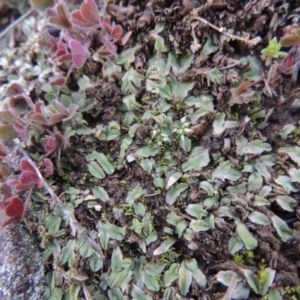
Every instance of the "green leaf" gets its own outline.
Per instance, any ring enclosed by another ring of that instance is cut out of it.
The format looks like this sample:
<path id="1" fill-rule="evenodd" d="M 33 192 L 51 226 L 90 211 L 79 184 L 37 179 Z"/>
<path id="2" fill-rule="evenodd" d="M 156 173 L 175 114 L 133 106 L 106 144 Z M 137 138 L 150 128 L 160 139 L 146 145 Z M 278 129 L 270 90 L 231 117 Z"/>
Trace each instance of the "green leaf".
<path id="1" fill-rule="evenodd" d="M 221 112 L 223 113 L 217 113 L 213 123 L 213 131 L 214 135 L 219 136 L 227 129 L 236 127 L 238 126 L 238 122 L 234 121 L 225 121 L 225 113 Z"/>
<path id="2" fill-rule="evenodd" d="M 143 169 L 145 171 L 149 174 L 151 174 L 151 173 L 153 166 L 154 163 L 153 160 L 149 159 L 142 159 L 140 163 L 140 165 Z"/>
<path id="3" fill-rule="evenodd" d="M 111 61 L 106 61 L 103 65 L 102 70 L 103 76 L 107 78 L 107 77 L 111 80 L 112 80 L 116 77 L 117 78 L 121 73 L 122 75 L 122 68 Z M 116 57 L 116 60 L 119 59 L 122 54 L 122 53 Z M 129 67 L 127 68 L 125 67 L 126 70 L 128 70 L 130 66 L 130 62 L 128 60 Z"/>
<path id="4" fill-rule="evenodd" d="M 153 157 L 157 154 L 159 153 L 160 149 L 156 144 L 151 144 L 151 145 L 143 147 L 136 151 L 136 155 L 139 157 L 145 157 L 147 158 L 153 156 Z"/>
<path id="5" fill-rule="evenodd" d="M 135 71 L 133 67 L 132 67 L 123 75 L 122 82 L 122 86 L 121 88 L 122 92 L 124 95 L 128 93 L 135 94 L 136 90 L 136 89 L 140 87 L 142 82 L 145 78 L 144 75 L 142 75 L 136 71 Z"/>
<path id="6" fill-rule="evenodd" d="M 30 1 L 32 8 L 33 8 L 40 11 L 44 11 L 48 8 L 53 7 L 55 4 L 54 0 L 30 0 Z"/>
<path id="7" fill-rule="evenodd" d="M 273 38 L 273 39 L 269 41 L 268 47 L 263 49 L 261 52 L 261 54 L 274 58 L 282 57 L 286 57 L 287 55 L 287 53 L 283 52 L 280 51 L 281 47 L 281 45 L 278 41 L 276 37 Z"/>
<path id="8" fill-rule="evenodd" d="M 270 223 L 270 222 L 267 216 L 266 215 L 256 211 L 255 211 L 251 213 L 248 217 L 251 221 L 252 222 L 256 224 L 265 225 L 269 225 Z"/>
<path id="9" fill-rule="evenodd" d="M 175 183 L 168 191 L 166 195 L 166 203 L 169 205 L 173 205 L 180 194 L 188 188 L 188 185 L 185 183 Z"/>
<path id="10" fill-rule="evenodd" d="M 145 240 L 146 245 L 148 245 L 157 240 L 158 237 L 156 232 L 152 231 L 147 237 Z"/>
<path id="11" fill-rule="evenodd" d="M 210 69 L 207 73 L 207 75 L 210 81 L 211 81 L 215 84 L 217 85 L 221 85 L 223 80 L 223 72 L 216 68 L 212 68 L 214 69 Z"/>
<path id="12" fill-rule="evenodd" d="M 229 247 L 228 245 L 229 251 L 232 254 L 234 254 L 243 248 L 244 245 L 242 241 L 239 236 L 235 233 L 234 233 L 229 241 Z"/>
<path id="13" fill-rule="evenodd" d="M 174 174 L 173 172 L 169 178 L 168 177 L 167 183 L 165 189 L 166 187 L 166 191 L 167 190 L 175 183 L 181 178 L 182 174 L 181 172 L 174 172 Z"/>
<path id="14" fill-rule="evenodd" d="M 96 151 L 93 151 L 92 153 L 86 156 L 86 159 L 89 161 L 96 159 L 106 173 L 110 175 L 113 174 L 114 170 L 114 168 L 112 164 L 111 164 L 103 153 L 100 153 Z"/>
<path id="15" fill-rule="evenodd" d="M 93 188 L 92 189 L 93 195 L 101 200 L 101 201 L 106 202 L 109 200 L 109 197 L 107 193 L 102 187 L 98 186 L 97 186 Z"/>
<path id="16" fill-rule="evenodd" d="M 180 55 L 176 55 L 175 52 L 169 52 L 169 59 L 171 63 L 172 69 L 174 74 L 177 76 L 186 72 L 187 70 L 191 65 L 194 58 L 194 55 L 190 55 L 186 54 L 181 56 Z"/>
<path id="17" fill-rule="evenodd" d="M 251 56 L 247 56 L 246 58 L 243 58 L 240 60 L 245 62 L 245 61 L 249 63 L 249 66 L 250 70 L 243 75 L 244 79 L 247 79 L 251 81 L 256 81 L 260 79 L 261 77 L 261 73 L 259 64 L 256 58 Z"/>
<path id="18" fill-rule="evenodd" d="M 186 152 L 189 152 L 191 149 L 191 141 L 187 136 L 181 135 L 180 137 L 179 144 L 182 149 Z"/>
<path id="19" fill-rule="evenodd" d="M 262 206 L 269 205 L 271 204 L 269 200 L 268 200 L 263 197 L 255 195 L 254 200 L 254 205 L 257 206 Z"/>
<path id="20" fill-rule="evenodd" d="M 291 134 L 296 128 L 296 126 L 292 124 L 287 124 L 283 126 L 283 128 L 278 131 L 278 133 L 283 139 L 287 139 L 289 134 Z"/>
<path id="21" fill-rule="evenodd" d="M 143 217 L 145 214 L 145 206 L 140 202 L 136 203 L 135 202 L 133 206 L 134 212 L 135 214 Z"/>
<path id="22" fill-rule="evenodd" d="M 189 204 L 185 210 L 187 213 L 196 218 L 199 220 L 200 220 L 204 217 L 207 216 L 207 212 L 203 207 L 201 204 Z"/>
<path id="23" fill-rule="evenodd" d="M 172 300 L 176 299 L 177 293 L 177 292 L 174 287 L 170 287 L 166 288 L 163 295 L 163 299 L 161 300 Z"/>
<path id="24" fill-rule="evenodd" d="M 57 286 L 52 293 L 49 299 L 48 297 L 48 300 L 58 300 L 62 299 L 63 293 L 63 292 L 61 288 L 57 288 Z"/>
<path id="25" fill-rule="evenodd" d="M 90 161 L 92 162 L 89 162 L 88 167 L 89 172 L 95 177 L 101 179 L 105 178 L 105 174 L 101 167 L 100 168 L 99 164 L 94 161 Z"/>
<path id="26" fill-rule="evenodd" d="M 90 267 L 93 272 L 97 272 L 101 269 L 103 265 L 103 261 L 102 258 L 98 257 L 95 253 L 91 256 L 90 261 Z"/>
<path id="27" fill-rule="evenodd" d="M 209 36 L 201 51 L 202 56 L 203 54 L 203 59 L 209 58 L 208 57 L 209 55 L 217 51 L 218 51 L 219 47 L 213 43 L 213 42 L 210 36 Z"/>
<path id="28" fill-rule="evenodd" d="M 274 215 L 271 218 L 272 223 L 281 239 L 284 241 L 282 242 L 287 242 L 289 239 L 293 237 L 293 233 L 292 231 L 284 221 L 280 218 Z"/>
<path id="29" fill-rule="evenodd" d="M 294 199 L 288 196 L 278 196 L 276 197 L 276 201 L 281 207 L 281 208 L 287 211 L 293 212 L 294 210 L 297 206 L 297 201 Z"/>
<path id="30" fill-rule="evenodd" d="M 229 180 L 236 181 L 240 178 L 242 174 L 237 170 L 233 169 L 231 164 L 230 161 L 225 161 L 221 163 L 220 164 L 213 172 L 212 175 L 213 178 L 217 178 L 223 180 L 227 179 Z"/>
<path id="31" fill-rule="evenodd" d="M 249 176 L 248 183 L 248 187 L 249 191 L 255 191 L 259 190 L 262 186 L 263 180 L 261 175 L 256 172 L 254 172 Z"/>
<path id="32" fill-rule="evenodd" d="M 59 263 L 62 265 L 68 262 L 68 266 L 70 267 L 73 265 L 71 264 L 75 262 L 75 255 L 74 251 L 75 247 L 75 239 L 71 239 L 73 240 L 69 240 L 67 244 L 62 250 L 59 256 Z"/>
<path id="33" fill-rule="evenodd" d="M 129 204 L 129 205 L 133 205 L 134 201 L 143 195 L 144 195 L 148 192 L 147 191 L 143 189 L 139 186 L 137 186 L 130 192 L 129 192 L 126 198 L 125 202 Z"/>
<path id="34" fill-rule="evenodd" d="M 291 179 L 291 182 L 300 182 L 300 169 L 292 168 L 288 170 L 288 172 Z"/>
<path id="35" fill-rule="evenodd" d="M 286 176 L 280 176 L 274 180 L 277 184 L 281 185 L 286 193 L 289 194 L 292 192 L 297 192 L 298 190 L 295 186 L 291 181 L 290 177 Z"/>
<path id="36" fill-rule="evenodd" d="M 144 273 L 144 282 L 146 285 L 148 289 L 149 290 L 157 292 L 158 291 L 160 287 L 157 280 L 156 281 L 155 277 L 146 273 L 145 275 Z"/>
<path id="37" fill-rule="evenodd" d="M 158 35 L 158 33 L 160 33 L 164 31 L 165 27 L 166 26 L 162 23 L 157 23 L 154 30 L 150 31 L 149 35 L 151 39 L 152 38 L 155 39 L 155 46 L 154 44 L 155 50 L 159 53 L 160 53 L 168 51 L 168 48 L 165 43 L 164 38 Z"/>
<path id="38" fill-rule="evenodd" d="M 99 221 L 97 225 L 98 231 L 98 235 L 100 239 L 100 242 L 104 250 L 106 250 L 108 246 L 109 239 L 115 239 L 120 241 L 124 239 L 125 235 L 125 231 L 123 228 L 115 226 L 115 225 L 107 223 L 105 224 L 100 222 Z"/>
<path id="39" fill-rule="evenodd" d="M 87 243 L 83 243 L 79 249 L 79 252 L 80 254 L 83 258 L 87 258 L 91 256 L 94 252 L 94 251 Z"/>
<path id="40" fill-rule="evenodd" d="M 180 264 L 178 263 L 173 263 L 170 267 L 165 273 L 164 271 L 163 280 L 165 287 L 167 287 L 171 285 L 173 281 L 175 281 L 178 277 L 179 279 L 179 270 Z"/>
<path id="41" fill-rule="evenodd" d="M 142 105 L 136 101 L 136 98 L 134 94 L 129 94 L 131 95 L 128 95 L 123 98 L 123 102 L 126 106 L 129 111 L 138 110 L 140 110 L 142 107 Z"/>
<path id="42" fill-rule="evenodd" d="M 0 128 L 0 140 L 5 141 L 9 141 L 14 139 L 18 137 L 19 135 L 17 131 L 13 128 L 13 125 L 9 124 L 5 125 L 1 125 Z"/>
<path id="43" fill-rule="evenodd" d="M 205 288 L 207 283 L 207 281 L 202 271 L 198 268 L 197 262 L 194 258 L 190 260 L 185 260 L 184 262 L 187 269 L 191 272 L 194 279 L 200 287 Z"/>
<path id="44" fill-rule="evenodd" d="M 187 96 L 189 91 L 192 89 L 196 82 L 182 82 L 178 81 L 174 76 L 171 80 L 171 85 L 172 93 L 173 97 L 177 99 L 181 102 L 183 101 L 186 96 Z"/>
<path id="45" fill-rule="evenodd" d="M 172 96 L 171 90 L 165 78 L 163 80 L 162 78 L 159 82 L 157 81 L 152 80 L 148 79 L 146 81 L 146 90 L 152 93 L 158 94 L 163 98 L 170 99 Z"/>
<path id="46" fill-rule="evenodd" d="M 48 214 L 50 215 L 45 219 L 45 226 L 47 229 L 49 233 L 54 233 L 58 231 L 60 227 L 62 219 L 61 218 L 61 217 L 56 216 L 52 214 Z"/>
<path id="47" fill-rule="evenodd" d="M 132 295 L 133 299 L 144 300 L 152 300 L 154 299 L 150 296 L 144 293 L 139 287 L 134 284 L 132 284 L 133 286 L 131 292 L 131 297 Z"/>
<path id="48" fill-rule="evenodd" d="M 183 171 L 183 172 L 187 172 L 193 170 L 197 171 L 201 171 L 203 167 L 207 166 L 209 163 L 210 162 L 209 153 L 208 149 L 205 149 L 201 147 L 195 147 L 193 149 L 188 157 L 188 160 L 184 163 L 183 163 L 181 167 Z"/>
<path id="49" fill-rule="evenodd" d="M 195 232 L 205 231 L 209 230 L 209 227 L 206 221 L 202 220 L 192 220 L 190 223 L 189 227 Z"/>
<path id="50" fill-rule="evenodd" d="M 267 143 L 264 143 L 260 140 L 253 140 L 255 141 L 248 142 L 244 149 L 243 153 L 241 154 L 251 154 L 253 155 L 260 154 L 265 151 L 271 151 L 272 149 L 271 145 Z"/>
<path id="51" fill-rule="evenodd" d="M 203 95 L 196 97 L 192 96 L 187 98 L 185 102 L 185 104 L 189 106 L 193 106 L 197 108 L 203 108 L 205 112 L 214 112 L 214 108 L 213 99 L 211 96 L 207 95 Z"/>
<path id="52" fill-rule="evenodd" d="M 192 274 L 185 266 L 185 261 L 183 261 L 179 269 L 179 274 L 178 285 L 181 292 L 184 296 L 189 292 L 189 289 L 192 282 Z"/>
<path id="53" fill-rule="evenodd" d="M 137 51 L 137 47 L 133 47 L 125 50 L 119 55 L 117 55 L 115 60 L 116 64 L 120 65 L 124 65 L 125 69 L 128 70 L 134 61 L 135 59 L 135 52 Z"/>
<path id="54" fill-rule="evenodd" d="M 186 222 L 183 220 L 179 222 L 176 225 L 175 231 L 179 238 L 181 237 L 183 233 L 187 226 Z"/>
<path id="55" fill-rule="evenodd" d="M 152 79 L 156 81 L 159 80 L 165 79 L 168 74 L 169 74 L 171 65 L 170 66 L 170 61 L 162 57 L 154 57 L 150 59 L 149 58 L 148 64 L 149 66 L 146 73 L 146 77 L 149 79 Z"/>
<path id="56" fill-rule="evenodd" d="M 283 147 L 279 148 L 278 153 L 287 153 L 293 161 L 297 163 L 298 165 L 300 162 L 300 147 L 296 146 L 292 146 L 294 147 Z"/>
<path id="57" fill-rule="evenodd" d="M 167 52 L 169 50 L 165 43 L 164 38 L 158 35 L 156 35 L 155 43 L 154 45 L 155 49 L 158 53 Z"/>
<path id="58" fill-rule="evenodd" d="M 177 223 L 183 220 L 183 217 L 177 215 L 173 212 L 172 212 L 168 214 L 167 217 L 166 221 L 170 224 L 174 226 L 176 226 Z"/>
<path id="59" fill-rule="evenodd" d="M 278 290 L 275 288 L 271 288 L 269 292 L 268 300 L 283 300 L 283 299 L 280 294 Z"/>
<path id="60" fill-rule="evenodd" d="M 236 221 L 236 226 L 237 224 L 236 230 L 241 240 L 242 240 L 245 245 L 246 249 L 249 250 L 253 249 L 256 247 L 257 247 L 258 242 L 249 231 L 245 225 L 241 222 L 240 221 Z"/>
<path id="61" fill-rule="evenodd" d="M 154 250 L 153 255 L 156 256 L 160 255 L 168 251 L 177 240 L 177 239 L 170 237 L 162 243 L 159 247 Z"/>

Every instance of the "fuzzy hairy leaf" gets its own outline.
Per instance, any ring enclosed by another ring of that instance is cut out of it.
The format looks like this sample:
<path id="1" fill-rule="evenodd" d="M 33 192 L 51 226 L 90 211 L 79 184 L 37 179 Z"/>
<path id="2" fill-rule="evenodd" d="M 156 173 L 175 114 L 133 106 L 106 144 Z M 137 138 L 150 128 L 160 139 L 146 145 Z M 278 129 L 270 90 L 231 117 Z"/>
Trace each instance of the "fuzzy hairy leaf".
<path id="1" fill-rule="evenodd" d="M 282 242 L 287 242 L 289 239 L 293 237 L 293 233 L 291 229 L 288 226 L 286 222 L 285 222 L 280 218 L 275 215 L 271 217 L 271 219 L 272 223 L 281 239 L 284 241 Z"/>
<path id="2" fill-rule="evenodd" d="M 245 245 L 246 249 L 250 250 L 255 248 L 256 247 L 257 247 L 258 242 L 249 231 L 245 225 L 239 221 L 235 221 L 237 225 L 236 230 L 240 238 L 243 242 Z"/>
<path id="3" fill-rule="evenodd" d="M 179 270 L 179 274 L 178 285 L 181 292 L 184 296 L 189 292 L 189 289 L 192 282 L 192 274 L 186 267 L 184 262 L 183 262 L 180 267 Z"/>
<path id="4" fill-rule="evenodd" d="M 223 180 L 227 179 L 229 180 L 236 181 L 240 178 L 242 174 L 237 170 L 233 169 L 230 161 L 225 161 L 221 163 L 220 164 L 213 172 L 212 175 L 213 178 L 217 178 Z"/>
<path id="5" fill-rule="evenodd" d="M 173 205 L 176 201 L 180 194 L 188 188 L 188 185 L 185 183 L 175 183 L 168 191 L 166 195 L 166 203 L 169 205 Z"/>
<path id="6" fill-rule="evenodd" d="M 122 81 L 122 85 L 121 89 L 123 94 L 126 95 L 128 92 L 132 94 L 135 94 L 137 87 L 138 89 L 141 85 L 141 84 L 145 77 L 136 71 L 135 70 L 132 66 L 123 76 Z"/>

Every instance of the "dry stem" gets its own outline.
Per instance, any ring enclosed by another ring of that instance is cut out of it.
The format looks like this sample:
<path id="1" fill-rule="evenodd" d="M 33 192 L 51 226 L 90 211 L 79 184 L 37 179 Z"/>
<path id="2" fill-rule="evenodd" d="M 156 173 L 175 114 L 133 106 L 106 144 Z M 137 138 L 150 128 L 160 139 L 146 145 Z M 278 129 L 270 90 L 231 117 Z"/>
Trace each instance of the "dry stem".
<path id="1" fill-rule="evenodd" d="M 227 35 L 230 38 L 234 40 L 238 40 L 245 43 L 250 46 L 254 46 L 260 42 L 262 38 L 258 37 L 253 38 L 255 39 L 248 40 L 250 39 L 240 37 L 232 34 L 226 31 L 226 28 L 220 28 L 214 25 L 203 18 L 197 15 L 197 11 L 195 10 L 191 12 L 190 19 L 191 21 L 196 20 L 194 21 L 199 21 L 210 27 L 220 33 L 223 34 Z"/>
<path id="2" fill-rule="evenodd" d="M 19 18 L 13 22 L 13 23 L 6 27 L 6 29 L 1 32 L 0 35 L 0 39 L 4 37 L 8 32 L 14 28 L 20 23 L 33 13 L 36 10 L 32 8 L 31 9 Z"/>

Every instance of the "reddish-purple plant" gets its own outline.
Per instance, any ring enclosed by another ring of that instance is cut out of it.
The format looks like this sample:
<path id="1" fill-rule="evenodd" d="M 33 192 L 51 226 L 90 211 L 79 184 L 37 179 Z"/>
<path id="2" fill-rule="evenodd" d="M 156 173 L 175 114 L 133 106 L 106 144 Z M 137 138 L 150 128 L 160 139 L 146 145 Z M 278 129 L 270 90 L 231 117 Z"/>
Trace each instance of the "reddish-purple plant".
<path id="1" fill-rule="evenodd" d="M 71 22 L 76 26 L 82 29 L 94 29 L 98 28 L 102 26 L 102 21 L 101 21 L 98 8 L 94 0 L 84 0 L 84 3 L 82 3 L 80 9 L 75 11 L 71 14 Z"/>
<path id="2" fill-rule="evenodd" d="M 70 30 L 72 29 L 72 24 L 70 20 L 70 17 L 68 8 L 65 2 L 60 2 L 56 4 L 54 8 L 50 8 L 46 10 L 46 16 L 48 20 L 49 23 L 61 29 Z"/>

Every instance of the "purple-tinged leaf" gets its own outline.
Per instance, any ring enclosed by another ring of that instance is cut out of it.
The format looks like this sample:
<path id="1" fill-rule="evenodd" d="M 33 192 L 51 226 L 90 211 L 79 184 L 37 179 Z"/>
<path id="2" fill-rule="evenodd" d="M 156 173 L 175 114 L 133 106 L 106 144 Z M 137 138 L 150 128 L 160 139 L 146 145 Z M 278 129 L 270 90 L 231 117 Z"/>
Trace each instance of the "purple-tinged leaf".
<path id="1" fill-rule="evenodd" d="M 1 119 L 5 121 L 6 123 L 11 124 L 15 124 L 21 126 L 25 125 L 24 124 L 22 120 L 14 113 L 10 111 L 2 111 L 0 114 Z"/>
<path id="2" fill-rule="evenodd" d="M 22 171 L 29 171 L 35 173 L 35 170 L 31 163 L 26 159 L 22 159 L 20 164 Z"/>
<path id="3" fill-rule="evenodd" d="M 43 11 L 50 7 L 53 7 L 55 3 L 54 4 L 54 0 L 30 0 L 31 4 L 32 7 L 37 10 L 42 11 Z"/>
<path id="4" fill-rule="evenodd" d="M 28 119 L 36 122 L 42 124 L 46 124 L 44 125 L 48 124 L 48 122 L 46 118 L 40 113 L 32 112 L 30 112 L 26 115 L 27 119 Z"/>
<path id="5" fill-rule="evenodd" d="M 18 98 L 13 97 L 15 98 L 10 98 L 9 102 L 9 106 L 15 111 L 20 114 L 27 110 L 29 106 L 28 105 L 27 101 L 22 97 L 16 97 Z"/>
<path id="6" fill-rule="evenodd" d="M 65 85 L 66 83 L 66 78 L 61 76 L 56 76 L 51 78 L 50 79 L 50 83 L 53 87 L 54 86 L 56 85 L 61 87 Z"/>
<path id="7" fill-rule="evenodd" d="M 6 215 L 9 217 L 13 217 L 17 216 L 21 217 L 23 214 L 24 210 L 24 206 L 22 200 L 17 196 L 15 196 L 10 199 L 10 203 L 6 206 L 5 211 Z"/>
<path id="8" fill-rule="evenodd" d="M 69 114 L 68 109 L 67 111 L 67 107 L 66 109 L 65 106 L 58 101 L 56 100 L 54 100 L 53 103 L 54 106 L 61 112 L 65 114 Z"/>
<path id="9" fill-rule="evenodd" d="M 80 11 L 83 18 L 91 23 L 93 23 L 96 28 L 100 26 L 101 24 L 100 16 L 99 14 L 99 10 L 94 0 L 85 0 L 85 1 L 81 6 Z"/>
<path id="10" fill-rule="evenodd" d="M 10 125 L 1 125 L 0 128 L 0 140 L 5 141 L 13 140 L 14 139 L 18 137 L 18 132 L 14 129 L 13 125 L 9 124 Z"/>
<path id="11" fill-rule="evenodd" d="M 27 137 L 27 130 L 25 126 L 23 126 L 13 125 L 13 127 L 18 133 L 20 139 L 25 142 Z"/>
<path id="12" fill-rule="evenodd" d="M 4 178 L 2 179 L 7 179 L 12 173 L 11 169 L 6 165 L 1 163 L 0 166 L 0 175 Z M 1 190 L 1 192 L 1 197 L 3 194 Z"/>
<path id="13" fill-rule="evenodd" d="M 11 83 L 7 88 L 6 93 L 8 97 L 17 97 L 22 95 L 25 94 L 25 90 L 24 90 L 23 86 L 19 85 L 21 84 L 15 83 Z"/>
<path id="14" fill-rule="evenodd" d="M 72 59 L 74 64 L 78 69 L 83 67 L 83 66 L 90 55 L 89 51 L 79 42 L 73 39 L 69 41 L 69 46 L 71 50 L 72 54 Z"/>
<path id="15" fill-rule="evenodd" d="M 53 175 L 54 171 L 54 166 L 52 162 L 49 158 L 45 158 L 44 161 L 45 169 L 43 171 L 45 177 Z"/>
<path id="16" fill-rule="evenodd" d="M 5 227 L 11 224 L 19 222 L 19 221 L 23 218 L 19 216 L 15 216 L 11 218 L 10 218 L 2 224 L 2 227 Z"/>
<path id="17" fill-rule="evenodd" d="M 73 103 L 71 103 L 69 109 L 69 116 L 65 119 L 63 120 L 66 121 L 67 121 L 73 118 L 76 114 L 79 107 L 79 106 Z"/>
<path id="18" fill-rule="evenodd" d="M 45 139 L 46 140 L 46 144 L 45 144 L 44 148 L 47 153 L 47 155 L 48 155 L 52 153 L 56 150 L 57 146 L 57 142 L 56 142 L 55 138 L 54 138 L 50 136 Z"/>
<path id="19" fill-rule="evenodd" d="M 36 103 L 34 108 L 35 112 L 40 113 L 44 115 L 45 108 L 44 107 L 44 103 L 40 101 L 37 103 Z"/>
<path id="20" fill-rule="evenodd" d="M 126 45 L 129 40 L 130 37 L 132 33 L 131 31 L 130 31 L 126 33 L 121 40 L 121 43 L 123 46 Z"/>
<path id="21" fill-rule="evenodd" d="M 67 5 L 63 2 L 56 4 L 56 11 L 58 18 L 56 25 L 60 26 L 60 28 L 65 29 L 70 29 L 72 26 L 70 19 L 69 13 Z M 49 20 L 50 24 L 51 22 L 51 17 Z"/>
<path id="22" fill-rule="evenodd" d="M 49 124 L 54 125 L 60 122 L 68 117 L 68 114 L 60 113 L 56 114 L 55 114 L 51 116 L 49 120 Z"/>
<path id="23" fill-rule="evenodd" d="M 30 97 L 27 96 L 25 91 L 23 87 L 19 84 L 17 83 L 13 83 L 9 85 L 6 91 L 7 96 L 10 97 L 17 98 L 22 97 L 26 101 L 28 105 L 33 106 L 33 103 Z"/>
<path id="24" fill-rule="evenodd" d="M 71 15 L 71 20 L 72 24 L 80 28 L 85 29 L 90 29 L 95 28 L 95 26 L 95 24 L 89 21 L 84 19 L 80 11 L 74 11 Z M 100 25 L 99 23 L 99 26 L 96 26 L 97 27 L 101 26 Z"/>
<path id="25" fill-rule="evenodd" d="M 33 186 L 39 183 L 39 179 L 36 173 L 31 171 L 26 171 L 28 170 L 24 171 L 23 171 L 20 176 L 19 181 L 22 184 L 30 186 Z"/>
<path id="26" fill-rule="evenodd" d="M 7 147 L 0 141 L 0 156 L 3 157 L 7 155 L 9 151 Z"/>

